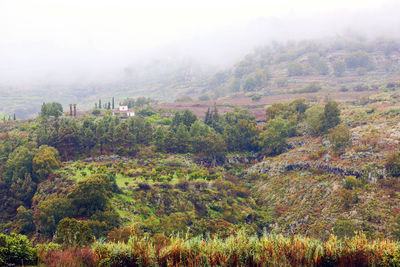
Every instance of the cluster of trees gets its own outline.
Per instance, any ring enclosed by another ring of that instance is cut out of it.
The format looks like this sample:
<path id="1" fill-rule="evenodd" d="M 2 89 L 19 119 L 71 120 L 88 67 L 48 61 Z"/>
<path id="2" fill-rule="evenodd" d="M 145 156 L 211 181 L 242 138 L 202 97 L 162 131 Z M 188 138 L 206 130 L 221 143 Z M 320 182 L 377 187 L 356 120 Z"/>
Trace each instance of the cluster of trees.
<path id="1" fill-rule="evenodd" d="M 7 201 L 13 207 L 22 205 L 29 207 L 31 204 L 31 200 L 36 191 L 37 184 L 44 180 L 50 175 L 52 171 L 60 166 L 58 151 L 55 148 L 43 145 L 38 148 L 36 142 L 28 142 L 20 146 L 19 146 L 9 154 L 7 159 L 2 169 L 2 177 L 1 181 L 5 184 L 8 189 L 8 197 Z"/>
<path id="2" fill-rule="evenodd" d="M 314 75 L 328 75 L 332 74 L 338 77 L 343 76 L 346 70 L 356 71 L 360 75 L 372 70 L 375 68 L 374 59 L 374 55 L 381 54 L 385 59 L 385 71 L 391 71 L 395 70 L 395 66 L 394 61 L 390 59 L 390 55 L 395 52 L 400 51 L 400 47 L 398 41 L 381 39 L 371 40 L 361 40 L 357 37 L 341 37 L 334 40 L 330 40 L 316 41 L 318 40 L 280 43 L 274 42 L 269 45 L 258 48 L 252 53 L 247 55 L 234 66 L 232 70 L 221 71 L 217 73 L 209 79 L 208 84 L 209 89 L 215 97 L 220 97 L 231 93 L 240 91 L 249 92 L 256 91 L 268 85 L 270 75 L 268 70 L 273 69 L 286 68 L 287 77 Z"/>
<path id="3" fill-rule="evenodd" d="M 148 145 L 152 138 L 153 128 L 151 124 L 141 117 L 136 117 L 125 120 L 107 115 L 96 119 L 88 117 L 82 119 L 68 118 L 61 120 L 54 120 L 44 117 L 40 118 L 33 138 L 40 144 L 44 144 L 55 147 L 60 153 L 62 159 L 69 159 L 78 157 L 112 153 L 118 153 L 122 155 L 134 155 L 137 151 L 138 144 Z"/>
<path id="4" fill-rule="evenodd" d="M 50 102 L 52 103 L 43 103 L 41 108 L 40 115 L 43 116 L 50 117 L 48 116 L 58 117 L 62 115 L 63 109 L 62 105 L 60 103 L 54 102 Z"/>
<path id="5" fill-rule="evenodd" d="M 56 148 L 63 160 L 114 153 L 132 156 L 136 154 L 140 146 L 154 144 L 158 151 L 174 153 L 195 153 L 206 157 L 213 162 L 222 161 L 227 152 L 258 152 L 270 154 L 276 154 L 284 151 L 286 138 L 296 135 L 296 130 L 299 124 L 303 122 L 307 125 L 308 132 L 313 135 L 326 134 L 328 130 L 339 124 L 340 111 L 336 102 L 330 101 L 323 107 L 317 106 L 309 107 L 302 98 L 289 103 L 276 103 L 266 109 L 266 116 L 267 122 L 264 128 L 258 127 L 253 115 L 247 110 L 237 108 L 223 115 L 219 115 L 216 105 L 207 111 L 204 122 L 200 120 L 190 111 L 176 112 L 170 121 L 169 125 L 159 124 L 142 116 L 138 116 L 124 120 L 108 115 L 98 118 L 89 117 L 79 118 L 65 118 L 56 120 L 44 115 L 39 117 L 31 138 L 40 146 L 45 145 Z M 19 145 L 12 145 L 9 141 L 4 143 L 0 148 L 7 155 Z M 26 155 L 34 151 L 23 146 L 13 152 L 17 154 L 20 149 L 31 150 Z M 49 174 L 42 171 L 41 176 L 45 176 Z M 43 163 L 37 162 L 38 166 Z M 39 174 L 35 174 L 37 178 Z"/>
<path id="6" fill-rule="evenodd" d="M 115 182 L 115 177 L 110 174 L 94 174 L 79 181 L 72 191 L 66 195 L 51 195 L 38 203 L 33 218 L 38 227 L 38 231 L 42 234 L 49 237 L 53 236 L 56 232 L 65 230 L 65 224 L 59 224 L 64 218 L 85 218 L 85 224 L 88 228 L 91 235 L 98 237 L 102 236 L 119 224 L 119 214 L 114 210 L 109 201 L 113 192 L 120 192 Z M 17 217 L 21 220 L 25 217 L 18 211 Z M 25 219 L 27 222 L 29 219 Z"/>

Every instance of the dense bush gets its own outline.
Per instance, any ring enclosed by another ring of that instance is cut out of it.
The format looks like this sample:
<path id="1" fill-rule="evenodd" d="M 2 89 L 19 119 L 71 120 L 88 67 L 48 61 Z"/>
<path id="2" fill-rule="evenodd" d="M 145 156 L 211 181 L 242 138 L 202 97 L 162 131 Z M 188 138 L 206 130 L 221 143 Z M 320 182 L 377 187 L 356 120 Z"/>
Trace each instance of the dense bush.
<path id="1" fill-rule="evenodd" d="M 14 233 L 9 236 L 4 234 L 0 234 L 0 266 L 25 265 L 30 265 L 35 264 L 36 260 L 36 249 L 33 248 L 30 242 L 26 236 Z"/>
<path id="2" fill-rule="evenodd" d="M 399 177 L 400 175 L 400 157 L 398 152 L 393 152 L 389 154 L 388 153 L 385 164 L 386 169 L 391 176 L 395 177 Z"/>
<path id="3" fill-rule="evenodd" d="M 328 138 L 331 143 L 336 151 L 342 150 L 350 144 L 351 134 L 350 130 L 348 126 L 344 124 L 340 124 L 330 130 L 330 135 L 329 133 Z"/>

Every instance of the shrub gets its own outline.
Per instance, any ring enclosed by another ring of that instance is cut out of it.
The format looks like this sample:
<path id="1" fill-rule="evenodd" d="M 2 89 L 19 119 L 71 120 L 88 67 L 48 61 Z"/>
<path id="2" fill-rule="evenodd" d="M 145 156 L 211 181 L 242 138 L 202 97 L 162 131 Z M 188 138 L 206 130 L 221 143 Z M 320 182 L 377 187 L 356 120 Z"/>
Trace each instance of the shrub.
<path id="1" fill-rule="evenodd" d="M 339 220 L 335 221 L 333 228 L 334 234 L 338 236 L 339 238 L 352 237 L 356 234 L 355 233 L 358 229 L 357 225 L 356 224 L 353 220 L 347 219 L 337 219 Z"/>
<path id="2" fill-rule="evenodd" d="M 45 266 L 54 267 L 64 266 L 75 267 L 85 266 L 89 267 L 93 267 L 98 266 L 98 262 L 92 249 L 86 248 L 73 247 L 63 250 L 52 248 L 41 254 L 40 259 L 40 263 L 44 263 Z"/>
<path id="3" fill-rule="evenodd" d="M 252 96 L 252 101 L 259 101 L 261 98 L 262 97 L 258 94 L 256 94 Z"/>
<path id="4" fill-rule="evenodd" d="M 295 62 L 297 63 L 292 63 L 288 65 L 288 76 L 301 76 L 305 74 L 305 71 L 302 65 L 302 64 Z"/>
<path id="5" fill-rule="evenodd" d="M 400 175 L 400 157 L 398 152 L 392 152 L 387 156 L 385 165 L 386 169 L 391 176 L 395 177 L 399 177 Z"/>
<path id="6" fill-rule="evenodd" d="M 334 71 L 334 75 L 337 77 L 341 77 L 345 71 L 346 69 L 346 65 L 344 61 L 342 60 L 335 60 L 332 65 Z"/>
<path id="7" fill-rule="evenodd" d="M 341 125 L 338 125 L 334 128 L 330 130 L 330 134 L 328 136 L 329 141 L 332 143 L 334 150 L 338 151 L 343 149 L 348 146 L 350 142 L 351 134 L 350 130 L 348 126 L 344 124 L 339 124 Z"/>
<path id="8" fill-rule="evenodd" d="M 354 176 L 345 176 L 345 178 L 343 180 L 343 187 L 349 190 L 350 190 L 361 185 L 361 182 Z"/>
<path id="9" fill-rule="evenodd" d="M 206 101 L 210 100 L 210 96 L 208 95 L 203 95 L 199 96 L 198 100 L 202 101 Z"/>
<path id="10" fill-rule="evenodd" d="M 190 96 L 184 95 L 180 97 L 179 97 L 174 101 L 176 102 L 192 102 L 193 100 Z"/>
<path id="11" fill-rule="evenodd" d="M 321 86 L 320 84 L 316 83 L 312 83 L 308 85 L 305 88 L 296 90 L 295 89 L 294 93 L 312 93 L 320 91 L 322 87 Z"/>
<path id="12" fill-rule="evenodd" d="M 363 51 L 357 51 L 359 52 L 354 52 L 348 55 L 345 59 L 345 60 L 347 67 L 351 68 L 366 67 L 370 64 L 370 59 L 367 53 Z"/>
<path id="13" fill-rule="evenodd" d="M 31 265 L 36 263 L 36 249 L 33 248 L 30 242 L 26 236 L 19 234 L 12 233 L 10 236 L 4 234 L 0 234 L 0 266 L 25 265 Z"/>
<path id="14" fill-rule="evenodd" d="M 139 190 L 149 190 L 151 189 L 151 185 L 147 183 L 141 182 L 143 183 L 138 183 Z"/>
<path id="15" fill-rule="evenodd" d="M 94 237 L 91 233 L 91 231 L 86 222 L 75 220 L 77 219 L 63 218 L 59 223 L 57 227 L 56 236 L 56 242 L 66 247 L 79 246 L 84 246 L 89 244 L 94 241 Z"/>

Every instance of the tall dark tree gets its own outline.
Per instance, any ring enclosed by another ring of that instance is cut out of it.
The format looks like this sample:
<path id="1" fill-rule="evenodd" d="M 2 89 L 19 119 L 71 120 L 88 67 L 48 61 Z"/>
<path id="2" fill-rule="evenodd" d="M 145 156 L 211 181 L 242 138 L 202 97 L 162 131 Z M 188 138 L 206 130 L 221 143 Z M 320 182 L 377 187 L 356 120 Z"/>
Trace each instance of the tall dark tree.
<path id="1" fill-rule="evenodd" d="M 208 109 L 205 115 L 205 118 L 204 123 L 208 125 L 211 125 L 212 121 L 211 115 L 212 117 L 212 115 L 210 111 L 210 110 L 209 106 Z"/>
<path id="2" fill-rule="evenodd" d="M 334 127 L 340 123 L 340 110 L 336 101 L 330 100 L 326 103 L 326 104 L 324 108 L 324 112 L 322 115 L 321 121 L 322 125 L 322 131 L 325 133 L 330 129 Z"/>

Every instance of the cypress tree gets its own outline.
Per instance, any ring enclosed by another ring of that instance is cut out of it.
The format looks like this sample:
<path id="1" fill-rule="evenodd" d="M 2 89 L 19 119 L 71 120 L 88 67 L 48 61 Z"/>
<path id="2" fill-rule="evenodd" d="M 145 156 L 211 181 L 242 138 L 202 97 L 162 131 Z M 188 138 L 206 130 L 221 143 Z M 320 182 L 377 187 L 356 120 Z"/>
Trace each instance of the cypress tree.
<path id="1" fill-rule="evenodd" d="M 219 120 L 219 116 L 217 108 L 216 103 L 214 103 L 214 110 L 212 116 L 212 122 L 218 121 Z"/>
<path id="2" fill-rule="evenodd" d="M 207 113 L 206 111 L 205 119 L 204 123 L 208 125 L 210 125 L 212 120 L 211 118 L 212 114 L 210 112 L 210 108 L 208 108 Z"/>

